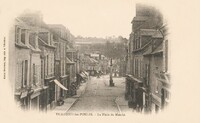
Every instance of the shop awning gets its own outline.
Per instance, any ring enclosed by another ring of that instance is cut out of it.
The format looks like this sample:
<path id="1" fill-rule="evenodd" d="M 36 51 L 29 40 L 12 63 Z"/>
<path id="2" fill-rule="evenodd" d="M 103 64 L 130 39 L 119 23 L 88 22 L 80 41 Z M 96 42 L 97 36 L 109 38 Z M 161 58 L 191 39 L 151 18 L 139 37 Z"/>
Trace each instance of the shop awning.
<path id="1" fill-rule="evenodd" d="M 82 72 L 87 76 L 89 76 L 89 73 L 85 71 Z"/>
<path id="2" fill-rule="evenodd" d="M 56 85 L 57 85 L 61 88 L 65 90 L 69 90 L 67 88 L 62 85 L 59 81 L 55 79 L 54 81 Z"/>
<path id="3" fill-rule="evenodd" d="M 84 74 L 80 73 L 81 74 L 77 74 L 83 79 L 85 79 L 86 78 Z"/>
<path id="4" fill-rule="evenodd" d="M 142 83 L 142 81 L 136 78 L 132 75 L 127 75 L 127 77 L 139 83 Z"/>

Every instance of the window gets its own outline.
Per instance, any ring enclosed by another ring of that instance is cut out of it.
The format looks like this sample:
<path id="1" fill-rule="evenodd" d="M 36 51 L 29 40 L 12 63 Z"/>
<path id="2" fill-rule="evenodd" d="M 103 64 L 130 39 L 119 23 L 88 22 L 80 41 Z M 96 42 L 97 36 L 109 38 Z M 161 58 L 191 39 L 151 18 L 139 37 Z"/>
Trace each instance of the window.
<path id="1" fill-rule="evenodd" d="M 49 74 L 49 56 L 47 54 L 47 77 Z"/>
<path id="2" fill-rule="evenodd" d="M 141 48 L 142 44 L 140 38 L 141 37 L 138 38 L 139 44 L 139 48 Z"/>
<path id="3" fill-rule="evenodd" d="M 53 55 L 51 53 L 51 73 L 53 73 Z"/>
<path id="4" fill-rule="evenodd" d="M 140 76 L 143 77 L 142 71 L 143 73 L 143 67 L 142 60 L 140 60 Z"/>
<path id="5" fill-rule="evenodd" d="M 33 66 L 33 84 L 36 85 L 36 67 L 34 63 Z"/>
<path id="6" fill-rule="evenodd" d="M 26 61 L 22 61 L 21 68 L 21 74 L 19 74 L 21 77 L 20 76 L 21 80 L 21 86 L 22 88 L 27 86 L 28 76 L 28 60 L 24 60 Z"/>
<path id="7" fill-rule="evenodd" d="M 25 31 L 26 33 L 25 29 L 22 29 L 21 32 L 21 41 L 24 45 L 25 43 Z"/>
<path id="8" fill-rule="evenodd" d="M 50 45 L 53 45 L 53 36 L 54 35 L 50 34 Z"/>
<path id="9" fill-rule="evenodd" d="M 139 58 L 138 63 L 139 61 L 138 70 L 138 76 L 141 77 L 140 72 L 141 74 L 141 68 L 140 70 L 141 66 L 141 63 Z"/>
<path id="10" fill-rule="evenodd" d="M 135 66 L 136 72 L 136 76 L 138 76 L 138 60 L 136 58 L 136 68 Z"/>
<path id="11" fill-rule="evenodd" d="M 137 39 L 137 49 L 140 48 L 140 42 L 138 38 Z"/>
<path id="12" fill-rule="evenodd" d="M 25 73 L 24 82 L 24 86 L 27 86 L 28 76 L 28 60 L 25 60 L 25 69 L 24 73 L 25 71 L 24 75 Z"/>
<path id="13" fill-rule="evenodd" d="M 43 65 L 43 60 L 41 60 L 41 78 L 42 80 L 44 75 L 43 68 L 44 70 Z"/>
<path id="14" fill-rule="evenodd" d="M 24 85 L 23 83 L 25 82 L 23 82 L 24 80 L 24 61 L 22 61 L 22 68 L 21 81 L 21 85 L 23 89 Z"/>
<path id="15" fill-rule="evenodd" d="M 20 33 L 20 28 L 16 26 L 15 29 L 15 42 L 18 43 L 19 43 L 20 39 L 20 35 L 19 37 Z"/>
<path id="16" fill-rule="evenodd" d="M 137 38 L 135 41 L 135 49 L 137 49 Z"/>
<path id="17" fill-rule="evenodd" d="M 149 83 L 149 65 L 147 64 L 145 64 L 145 72 L 146 84 L 148 87 Z"/>
<path id="18" fill-rule="evenodd" d="M 36 35 L 34 33 L 30 33 L 29 38 L 29 44 L 35 48 L 36 48 L 35 37 Z"/>

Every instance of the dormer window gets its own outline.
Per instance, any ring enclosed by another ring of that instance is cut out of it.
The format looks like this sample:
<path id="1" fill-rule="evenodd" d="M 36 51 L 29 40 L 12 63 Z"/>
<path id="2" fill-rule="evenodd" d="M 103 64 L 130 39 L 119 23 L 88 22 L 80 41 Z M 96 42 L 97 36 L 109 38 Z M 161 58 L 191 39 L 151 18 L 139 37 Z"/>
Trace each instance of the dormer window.
<path id="1" fill-rule="evenodd" d="M 21 33 L 21 29 L 20 28 L 16 26 L 15 31 L 15 42 L 18 43 L 20 42 L 20 40 L 21 36 L 20 38 Z"/>
<path id="2" fill-rule="evenodd" d="M 25 38 L 26 34 L 26 30 L 24 29 L 22 29 L 21 32 L 21 41 L 24 45 L 25 44 L 26 36 Z"/>

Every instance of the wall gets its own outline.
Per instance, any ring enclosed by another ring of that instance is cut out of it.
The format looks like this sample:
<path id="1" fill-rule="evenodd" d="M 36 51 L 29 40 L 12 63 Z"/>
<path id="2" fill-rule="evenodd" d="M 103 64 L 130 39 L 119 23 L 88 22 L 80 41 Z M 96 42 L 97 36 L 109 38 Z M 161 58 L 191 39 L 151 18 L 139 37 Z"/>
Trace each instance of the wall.
<path id="1" fill-rule="evenodd" d="M 40 85 L 41 83 L 41 61 L 40 54 L 38 53 L 33 53 L 31 59 L 31 84 L 35 84 L 33 82 L 34 77 L 33 79 L 34 75 L 33 77 L 33 64 L 35 64 L 35 68 L 36 80 L 36 85 Z"/>
<path id="2" fill-rule="evenodd" d="M 15 70 L 15 78 L 16 76 L 14 83 L 15 81 L 15 89 L 20 89 L 22 85 L 22 61 L 28 60 L 28 80 L 27 84 L 29 85 L 30 84 L 29 80 L 29 76 L 30 70 L 29 72 L 30 68 L 29 70 L 30 66 L 29 68 L 30 62 L 30 49 L 26 49 L 18 48 L 16 46 L 15 50 L 16 58 L 14 61 L 15 61 L 15 66 L 13 67 L 17 68 Z"/>

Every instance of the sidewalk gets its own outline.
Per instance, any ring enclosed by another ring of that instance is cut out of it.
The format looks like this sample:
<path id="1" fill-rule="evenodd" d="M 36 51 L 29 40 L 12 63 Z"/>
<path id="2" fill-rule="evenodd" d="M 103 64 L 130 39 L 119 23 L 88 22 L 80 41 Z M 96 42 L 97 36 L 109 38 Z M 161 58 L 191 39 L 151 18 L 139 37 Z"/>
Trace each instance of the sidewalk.
<path id="1" fill-rule="evenodd" d="M 132 109 L 128 107 L 128 102 L 129 101 L 125 100 L 124 96 L 120 96 L 115 99 L 115 103 L 117 104 L 118 110 L 121 112 L 119 113 L 132 112 Z"/>
<path id="2" fill-rule="evenodd" d="M 50 112 L 56 112 L 54 113 L 58 112 L 61 113 L 65 113 L 75 104 L 78 99 L 85 91 L 87 84 L 87 82 L 83 83 L 82 82 L 78 89 L 77 91 L 77 95 L 75 95 L 71 97 L 67 98 L 64 100 L 64 104 L 61 106 L 57 106 Z"/>
<path id="3" fill-rule="evenodd" d="M 118 87 L 122 89 L 122 93 L 121 93 L 116 97 L 115 102 L 120 113 L 131 112 L 132 112 L 132 109 L 128 107 L 128 100 L 125 100 L 125 96 L 124 98 L 125 94 L 124 95 L 125 87 L 125 78 L 123 77 L 118 78 L 120 77 L 113 77 L 113 80 L 117 88 Z"/>

